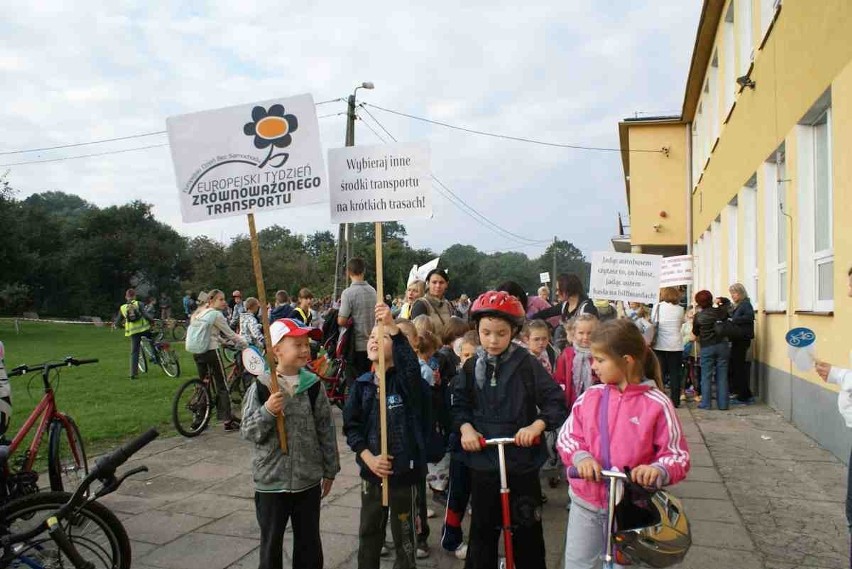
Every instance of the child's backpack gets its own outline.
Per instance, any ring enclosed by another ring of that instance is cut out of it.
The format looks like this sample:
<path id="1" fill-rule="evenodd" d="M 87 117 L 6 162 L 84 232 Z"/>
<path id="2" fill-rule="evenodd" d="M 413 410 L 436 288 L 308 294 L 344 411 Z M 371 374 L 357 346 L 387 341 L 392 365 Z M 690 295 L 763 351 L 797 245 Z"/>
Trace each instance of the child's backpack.
<path id="1" fill-rule="evenodd" d="M 208 311 L 190 320 L 186 335 L 185 347 L 188 352 L 195 354 L 207 353 L 214 321 L 216 317 L 216 313 L 215 309 L 209 309 Z"/>
<path id="2" fill-rule="evenodd" d="M 125 306 L 126 307 L 125 316 L 126 321 L 131 323 L 139 321 L 143 316 L 142 311 L 138 304 L 138 301 L 128 302 Z"/>

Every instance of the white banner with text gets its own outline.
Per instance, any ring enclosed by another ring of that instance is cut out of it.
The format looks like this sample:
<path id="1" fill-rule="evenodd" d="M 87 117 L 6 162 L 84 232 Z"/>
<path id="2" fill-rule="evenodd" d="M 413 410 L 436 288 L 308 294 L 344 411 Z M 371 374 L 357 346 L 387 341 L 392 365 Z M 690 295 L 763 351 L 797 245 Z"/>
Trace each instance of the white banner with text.
<path id="1" fill-rule="evenodd" d="M 599 252 L 593 252 L 589 296 L 594 299 L 601 299 L 649 304 L 658 302 L 659 298 L 661 256 L 657 255 Z"/>

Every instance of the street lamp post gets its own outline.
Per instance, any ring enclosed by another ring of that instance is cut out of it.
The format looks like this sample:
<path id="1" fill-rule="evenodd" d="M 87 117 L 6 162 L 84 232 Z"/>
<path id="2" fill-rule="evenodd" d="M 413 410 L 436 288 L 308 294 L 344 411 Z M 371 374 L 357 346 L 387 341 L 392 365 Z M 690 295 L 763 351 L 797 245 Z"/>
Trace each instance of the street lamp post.
<path id="1" fill-rule="evenodd" d="M 337 299 L 339 281 L 339 277 L 343 277 L 344 287 L 346 280 L 346 265 L 351 258 L 351 245 L 350 241 L 351 233 L 351 229 L 350 224 L 340 224 L 338 229 L 337 250 L 337 258 L 334 285 L 333 300 Z M 373 82 L 363 82 L 355 88 L 347 100 L 348 105 L 345 141 L 345 147 L 355 146 L 354 129 L 356 115 L 355 111 L 356 107 L 356 98 L 357 90 L 361 88 L 371 90 L 375 88 Z M 345 249 L 341 251 L 341 244 L 345 242 Z M 341 252 L 344 256 L 344 258 L 341 264 Z"/>

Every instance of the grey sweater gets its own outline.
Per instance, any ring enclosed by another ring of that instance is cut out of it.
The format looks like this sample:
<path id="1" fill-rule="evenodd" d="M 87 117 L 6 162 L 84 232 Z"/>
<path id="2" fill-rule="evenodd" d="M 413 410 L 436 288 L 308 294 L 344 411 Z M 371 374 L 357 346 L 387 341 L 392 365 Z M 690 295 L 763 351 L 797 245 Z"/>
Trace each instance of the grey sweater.
<path id="1" fill-rule="evenodd" d="M 254 443 L 252 470 L 256 489 L 260 492 L 300 492 L 316 486 L 323 478 L 334 479 L 340 468 L 337 442 L 330 404 L 321 384 L 312 410 L 308 388 L 319 380 L 316 376 L 303 370 L 300 374 L 300 386 L 295 395 L 285 398 L 284 413 L 289 454 L 282 453 L 277 435 L 275 417 L 266 410 L 264 403 L 268 399 L 270 375 L 260 378 L 248 388 L 244 398 L 243 418 L 240 429 L 241 437 Z M 259 390 L 258 382 L 263 386 Z"/>

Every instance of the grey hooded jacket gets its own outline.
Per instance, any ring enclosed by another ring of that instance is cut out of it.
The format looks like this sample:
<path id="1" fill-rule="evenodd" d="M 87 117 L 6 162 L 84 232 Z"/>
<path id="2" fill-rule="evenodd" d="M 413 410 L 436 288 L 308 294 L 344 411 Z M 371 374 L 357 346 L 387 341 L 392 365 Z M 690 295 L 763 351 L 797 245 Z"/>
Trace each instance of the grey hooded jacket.
<path id="1" fill-rule="evenodd" d="M 312 410 L 309 392 L 310 387 L 318 382 L 319 377 L 303 369 L 300 373 L 300 383 L 294 395 L 285 398 L 284 413 L 289 454 L 282 453 L 276 430 L 276 419 L 265 407 L 264 403 L 269 393 L 270 374 L 258 379 L 248 389 L 244 398 L 243 418 L 240 429 L 241 437 L 254 443 L 252 471 L 256 489 L 261 492 L 299 492 L 317 485 L 323 478 L 334 479 L 340 468 L 337 442 L 331 407 L 321 384 Z"/>

